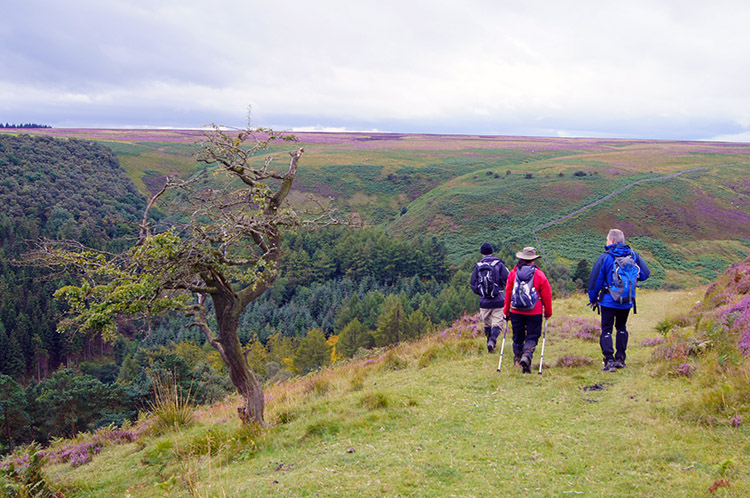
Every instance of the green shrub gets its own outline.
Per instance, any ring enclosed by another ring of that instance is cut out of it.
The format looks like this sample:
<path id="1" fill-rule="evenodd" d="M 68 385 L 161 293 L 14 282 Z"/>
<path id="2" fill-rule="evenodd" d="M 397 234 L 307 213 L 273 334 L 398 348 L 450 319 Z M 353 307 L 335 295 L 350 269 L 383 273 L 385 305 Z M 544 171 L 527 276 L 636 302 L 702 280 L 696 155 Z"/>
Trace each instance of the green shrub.
<path id="1" fill-rule="evenodd" d="M 61 495 L 54 491 L 43 475 L 43 469 L 45 458 L 40 446 L 35 442 L 14 454 L 14 458 L 9 459 L 6 465 L 0 466 L 0 497 L 41 498 L 53 498 Z"/>
<path id="2" fill-rule="evenodd" d="M 174 445 L 171 440 L 162 440 L 157 442 L 151 447 L 144 452 L 141 462 L 144 465 L 163 465 L 168 460 L 172 458 L 173 454 L 172 450 Z"/>
<path id="3" fill-rule="evenodd" d="M 679 316 L 671 316 L 663 319 L 658 322 L 655 327 L 656 330 L 665 336 L 674 329 L 686 327 L 694 323 L 694 319 L 689 316 L 685 315 L 681 315 Z"/>
<path id="4" fill-rule="evenodd" d="M 216 455 L 222 447 L 232 438 L 233 434 L 230 428 L 225 424 L 218 424 L 213 426 L 203 427 L 197 433 L 193 434 L 182 451 L 192 456 L 199 455 Z"/>
<path id="5" fill-rule="evenodd" d="M 294 376 L 290 370 L 285 368 L 286 369 L 281 369 L 276 372 L 273 376 L 269 378 L 268 383 L 273 384 L 286 381 L 290 379 Z"/>

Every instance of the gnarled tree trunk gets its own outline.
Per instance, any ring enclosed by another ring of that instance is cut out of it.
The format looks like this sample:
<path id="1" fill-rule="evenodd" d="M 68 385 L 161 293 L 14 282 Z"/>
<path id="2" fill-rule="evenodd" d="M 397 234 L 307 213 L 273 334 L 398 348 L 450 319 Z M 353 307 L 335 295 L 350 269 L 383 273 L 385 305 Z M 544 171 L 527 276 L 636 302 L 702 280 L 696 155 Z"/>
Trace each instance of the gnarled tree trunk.
<path id="1" fill-rule="evenodd" d="M 217 348 L 228 369 L 231 381 L 243 399 L 243 405 L 238 408 L 238 415 L 244 424 L 254 423 L 264 427 L 264 394 L 260 380 L 254 372 L 250 369 L 245 357 L 238 335 L 239 318 L 244 308 L 240 303 L 235 293 L 227 291 L 212 294 L 212 298 L 216 312 L 218 328 Z"/>

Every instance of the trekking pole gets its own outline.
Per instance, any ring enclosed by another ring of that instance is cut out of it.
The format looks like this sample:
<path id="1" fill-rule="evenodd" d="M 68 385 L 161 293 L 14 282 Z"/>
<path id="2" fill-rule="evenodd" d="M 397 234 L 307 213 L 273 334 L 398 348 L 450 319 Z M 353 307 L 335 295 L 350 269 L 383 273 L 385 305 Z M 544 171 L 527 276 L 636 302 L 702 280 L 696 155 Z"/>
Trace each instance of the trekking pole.
<path id="1" fill-rule="evenodd" d="M 508 321 L 506 320 L 503 336 L 503 339 L 501 345 L 501 349 L 499 361 L 497 369 L 498 374 L 501 370 L 501 368 L 503 357 L 504 348 L 505 342 L 508 326 Z"/>
<path id="2" fill-rule="evenodd" d="M 544 351 L 546 339 L 546 335 L 547 325 L 548 320 L 546 317 L 545 320 L 543 332 L 543 339 L 541 353 L 540 358 L 540 362 L 538 374 L 542 376 L 542 367 L 543 363 Z"/>

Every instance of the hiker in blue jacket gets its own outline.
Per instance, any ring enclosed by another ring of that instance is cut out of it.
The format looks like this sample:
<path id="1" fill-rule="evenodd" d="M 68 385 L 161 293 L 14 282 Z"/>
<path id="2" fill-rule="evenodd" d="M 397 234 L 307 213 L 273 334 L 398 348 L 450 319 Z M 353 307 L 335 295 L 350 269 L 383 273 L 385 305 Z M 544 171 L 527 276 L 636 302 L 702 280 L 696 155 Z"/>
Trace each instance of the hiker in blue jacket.
<path id="1" fill-rule="evenodd" d="M 599 308 L 601 315 L 601 329 L 600 344 L 603 355 L 603 371 L 612 372 L 625 367 L 628 334 L 626 323 L 631 309 L 635 307 L 635 290 L 637 281 L 646 280 L 650 275 L 650 271 L 645 261 L 625 243 L 624 233 L 618 229 L 611 229 L 607 235 L 605 252 L 601 254 L 593 266 L 588 285 L 589 302 L 593 309 Z M 612 332 L 614 327 L 616 331 L 615 347 L 613 348 Z"/>
<path id="2" fill-rule="evenodd" d="M 503 261 L 493 255 L 493 249 L 491 244 L 486 242 L 481 245 L 480 252 L 483 257 L 475 266 L 470 279 L 470 287 L 480 298 L 480 316 L 483 322 L 485 335 L 487 339 L 487 348 L 489 353 L 493 353 L 496 346 L 497 339 L 500 333 L 503 320 L 503 311 L 505 295 L 505 288 L 509 272 Z"/>

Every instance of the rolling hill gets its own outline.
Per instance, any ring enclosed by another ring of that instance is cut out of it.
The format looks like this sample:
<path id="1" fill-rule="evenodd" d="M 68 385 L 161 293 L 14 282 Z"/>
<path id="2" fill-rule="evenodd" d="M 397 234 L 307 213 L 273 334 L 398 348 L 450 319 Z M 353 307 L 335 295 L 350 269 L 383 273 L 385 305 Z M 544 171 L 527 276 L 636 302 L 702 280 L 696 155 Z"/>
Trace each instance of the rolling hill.
<path id="1" fill-rule="evenodd" d="M 432 235 L 444 243 L 454 263 L 474 255 L 482 241 L 490 241 L 510 255 L 525 245 L 540 245 L 548 261 L 572 264 L 582 259 L 593 260 L 600 251 L 608 227 L 622 227 L 630 243 L 654 263 L 652 286 L 667 285 L 677 287 L 708 282 L 732 262 L 744 258 L 750 244 L 750 144 L 735 143 L 600 139 L 364 133 L 298 133 L 299 142 L 306 150 L 295 186 L 300 193 L 332 198 L 345 210 L 357 213 L 365 223 L 379 226 L 395 236 Z M 195 169 L 192 144 L 203 135 L 200 130 L 72 130 L 40 129 L 23 132 L 92 139 L 109 145 L 143 194 L 158 188 L 165 174 L 190 175 Z M 287 145 L 276 145 L 274 152 L 286 151 Z"/>

